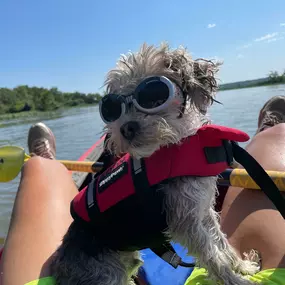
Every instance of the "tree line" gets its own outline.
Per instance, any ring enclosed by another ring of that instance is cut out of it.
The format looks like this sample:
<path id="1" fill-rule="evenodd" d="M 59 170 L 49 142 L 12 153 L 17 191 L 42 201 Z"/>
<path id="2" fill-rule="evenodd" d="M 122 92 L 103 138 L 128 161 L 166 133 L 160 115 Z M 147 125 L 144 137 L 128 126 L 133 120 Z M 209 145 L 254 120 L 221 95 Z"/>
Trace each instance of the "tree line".
<path id="1" fill-rule="evenodd" d="M 271 71 L 268 76 L 269 80 L 272 84 L 279 83 L 285 83 L 285 70 L 284 72 L 280 74 L 276 71 Z"/>
<path id="2" fill-rule="evenodd" d="M 220 91 L 225 90 L 238 89 L 242 88 L 246 88 L 262 86 L 277 84 L 285 84 L 285 70 L 283 73 L 279 73 L 276 71 L 271 71 L 268 75 L 267 77 L 252 80 L 248 80 L 236 82 L 228 83 L 220 85 L 219 88 Z"/>
<path id="3" fill-rule="evenodd" d="M 40 87 L 30 87 L 26 85 L 22 85 L 12 89 L 6 88 L 0 88 L 0 114 L 13 113 L 28 111 L 50 111 L 58 109 L 64 107 L 71 107 L 89 104 L 97 104 L 102 97 L 99 93 L 91 93 L 87 94 L 79 92 L 60 92 L 57 88 L 53 88 L 49 89 Z"/>
<path id="4" fill-rule="evenodd" d="M 0 114 L 17 113 L 27 111 L 52 111 L 64 107 L 71 107 L 90 104 L 97 104 L 102 97 L 99 93 L 91 93 L 87 94 L 79 92 L 61 92 L 55 87 L 50 89 L 39 87 L 30 87 L 26 85 L 22 85 L 12 89 L 6 88 L 0 88 Z M 266 85 L 272 84 L 285 83 L 285 71 L 281 74 L 276 71 L 271 71 L 267 77 L 263 79 L 232 83 L 221 85 L 219 90 L 223 90 L 239 88 L 243 88 Z"/>

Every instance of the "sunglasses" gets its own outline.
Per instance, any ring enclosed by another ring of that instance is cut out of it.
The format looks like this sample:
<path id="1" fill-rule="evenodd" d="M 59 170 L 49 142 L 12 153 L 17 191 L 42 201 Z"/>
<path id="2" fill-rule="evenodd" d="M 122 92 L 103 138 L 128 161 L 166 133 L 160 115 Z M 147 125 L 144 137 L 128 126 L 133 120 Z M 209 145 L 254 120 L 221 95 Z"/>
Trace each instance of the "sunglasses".
<path id="1" fill-rule="evenodd" d="M 110 123 L 120 119 L 120 117 L 126 113 L 130 105 L 132 105 L 138 110 L 143 113 L 148 114 L 154 114 L 166 109 L 169 106 L 174 103 L 179 105 L 183 103 L 184 99 L 182 90 L 174 83 L 167 78 L 163 76 L 158 76 L 156 77 L 150 77 L 144 80 L 138 85 L 133 93 L 127 96 L 115 94 L 108 94 L 102 98 L 99 104 L 99 109 L 102 120 L 106 123 Z"/>

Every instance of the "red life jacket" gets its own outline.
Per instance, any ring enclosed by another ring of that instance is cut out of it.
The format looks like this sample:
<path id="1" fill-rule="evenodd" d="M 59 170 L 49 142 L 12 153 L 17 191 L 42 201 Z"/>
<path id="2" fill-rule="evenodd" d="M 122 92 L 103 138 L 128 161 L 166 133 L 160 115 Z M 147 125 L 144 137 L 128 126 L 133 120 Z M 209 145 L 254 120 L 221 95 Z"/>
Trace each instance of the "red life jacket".
<path id="1" fill-rule="evenodd" d="M 125 155 L 97 177 L 75 197 L 71 204 L 71 212 L 74 219 L 87 225 L 104 244 L 115 249 L 128 250 L 147 248 L 157 239 L 161 241 L 162 233 L 167 227 L 162 203 L 164 195 L 163 191 L 157 191 L 157 185 L 165 183 L 170 179 L 182 176 L 216 176 L 230 166 L 233 160 L 230 141 L 246 142 L 250 137 L 245 133 L 235 129 L 212 125 L 207 125 L 200 128 L 196 134 L 182 140 L 180 144 L 163 147 L 157 151 L 150 157 L 138 160 L 132 158 L 129 154 Z"/>
<path id="2" fill-rule="evenodd" d="M 173 178 L 186 176 L 205 177 L 218 175 L 231 165 L 234 159 L 246 168 L 248 173 L 272 202 L 285 220 L 285 200 L 272 180 L 261 166 L 255 159 L 236 143 L 248 141 L 249 137 L 246 133 L 235 129 L 213 125 L 207 125 L 199 128 L 196 134 L 182 140 L 179 144 L 161 148 L 150 157 L 138 160 L 132 158 L 129 154 L 125 155 L 108 168 L 95 176 L 91 183 L 80 192 L 71 203 L 71 213 L 75 221 L 82 224 L 93 236 L 99 247 L 105 246 L 117 250 L 133 251 L 148 248 L 174 267 L 180 266 L 193 266 L 193 264 L 184 264 L 175 252 L 164 233 L 167 228 L 165 208 L 163 207 L 164 195 L 162 184 L 170 183 Z M 89 255 L 92 251 L 87 244 L 85 249 Z"/>

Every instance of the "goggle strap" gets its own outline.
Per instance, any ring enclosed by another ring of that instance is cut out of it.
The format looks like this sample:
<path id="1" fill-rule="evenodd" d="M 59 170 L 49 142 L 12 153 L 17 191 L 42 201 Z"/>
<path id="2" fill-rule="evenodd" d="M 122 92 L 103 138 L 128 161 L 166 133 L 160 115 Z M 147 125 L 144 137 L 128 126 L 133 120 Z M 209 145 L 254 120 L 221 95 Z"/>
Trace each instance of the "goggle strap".
<path id="1" fill-rule="evenodd" d="M 125 103 L 129 104 L 130 103 L 132 102 L 133 98 L 133 96 L 131 95 L 126 97 L 125 98 Z"/>

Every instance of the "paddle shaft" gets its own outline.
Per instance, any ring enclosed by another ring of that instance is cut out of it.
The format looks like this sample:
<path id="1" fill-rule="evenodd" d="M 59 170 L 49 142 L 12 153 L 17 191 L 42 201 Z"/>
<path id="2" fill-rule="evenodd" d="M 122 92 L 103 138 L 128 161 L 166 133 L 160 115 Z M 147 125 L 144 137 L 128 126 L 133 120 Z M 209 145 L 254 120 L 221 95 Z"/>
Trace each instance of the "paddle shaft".
<path id="1" fill-rule="evenodd" d="M 245 169 L 227 169 L 219 175 L 218 180 L 218 186 L 232 186 L 251 189 L 255 189 L 260 190 L 260 188 L 248 174 Z M 95 173 L 101 170 L 103 166 L 103 163 L 97 162 L 82 162 L 63 160 L 59 161 L 66 166 L 68 170 L 76 171 L 81 172 L 91 172 Z M 271 178 L 279 189 L 281 191 L 285 191 L 285 172 L 271 171 L 266 171 Z"/>
<path id="2" fill-rule="evenodd" d="M 0 182 L 7 182 L 13 180 L 19 173 L 23 163 L 30 159 L 30 156 L 25 153 L 23 148 L 12 146 L 5 146 L 0 148 Z M 259 187 L 244 169 L 239 169 L 228 169 L 220 174 L 218 180 L 218 185 L 223 186 L 233 186 L 252 189 L 260 189 Z M 81 161 L 59 160 L 68 170 L 78 172 L 88 172 L 95 173 L 101 171 L 103 167 L 103 163 L 99 162 L 85 161 Z M 285 191 L 285 172 L 271 171 L 267 171 L 268 174 L 274 182 L 280 191 Z M 5 164 L 8 167 L 5 172 Z"/>
<path id="3" fill-rule="evenodd" d="M 226 171 L 222 172 L 219 176 L 218 181 L 218 185 L 221 186 L 232 186 L 251 189 L 255 189 L 260 190 L 260 188 L 248 174 L 246 170 L 244 169 L 227 169 Z M 279 189 L 281 191 L 285 191 L 285 172 L 271 171 L 266 171 L 276 185 Z"/>
<path id="4" fill-rule="evenodd" d="M 80 161 L 79 161 L 60 160 L 58 161 L 63 164 L 68 170 L 79 172 L 88 172 L 95 173 L 100 171 L 103 167 L 103 163 L 99 162 Z"/>

